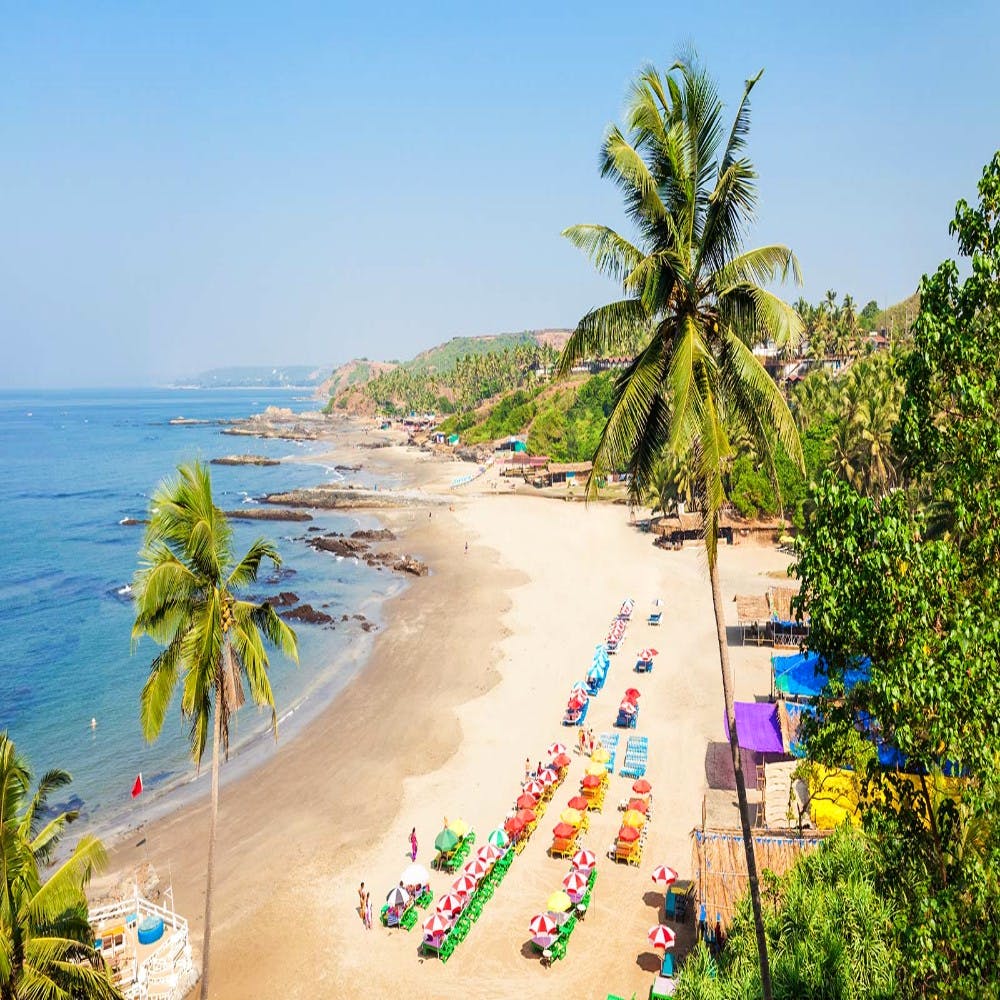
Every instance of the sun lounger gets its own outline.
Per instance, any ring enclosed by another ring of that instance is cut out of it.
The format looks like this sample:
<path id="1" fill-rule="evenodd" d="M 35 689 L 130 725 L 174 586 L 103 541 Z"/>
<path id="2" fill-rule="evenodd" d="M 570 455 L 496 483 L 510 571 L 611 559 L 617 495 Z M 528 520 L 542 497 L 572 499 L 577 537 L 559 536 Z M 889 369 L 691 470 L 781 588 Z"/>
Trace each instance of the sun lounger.
<path id="1" fill-rule="evenodd" d="M 647 624 L 654 626 L 660 626 L 663 613 L 658 611 L 650 613 L 647 619 Z"/>
<path id="2" fill-rule="evenodd" d="M 568 839 L 560 838 L 555 838 L 549 850 L 550 857 L 572 857 L 578 850 L 578 842 L 577 838 Z"/>

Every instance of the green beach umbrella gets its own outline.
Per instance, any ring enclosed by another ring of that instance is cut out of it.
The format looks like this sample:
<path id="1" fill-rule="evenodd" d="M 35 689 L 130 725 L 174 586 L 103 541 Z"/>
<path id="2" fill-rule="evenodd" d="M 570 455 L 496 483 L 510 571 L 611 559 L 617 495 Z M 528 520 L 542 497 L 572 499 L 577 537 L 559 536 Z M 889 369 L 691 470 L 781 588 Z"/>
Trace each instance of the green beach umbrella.
<path id="1" fill-rule="evenodd" d="M 454 831 L 449 828 L 444 828 L 437 836 L 434 843 L 435 848 L 441 852 L 448 852 L 455 848 L 459 841 L 459 837 Z"/>
<path id="2" fill-rule="evenodd" d="M 492 831 L 488 837 L 488 843 L 500 848 L 505 848 L 509 843 L 509 838 L 505 831 L 499 828 Z"/>

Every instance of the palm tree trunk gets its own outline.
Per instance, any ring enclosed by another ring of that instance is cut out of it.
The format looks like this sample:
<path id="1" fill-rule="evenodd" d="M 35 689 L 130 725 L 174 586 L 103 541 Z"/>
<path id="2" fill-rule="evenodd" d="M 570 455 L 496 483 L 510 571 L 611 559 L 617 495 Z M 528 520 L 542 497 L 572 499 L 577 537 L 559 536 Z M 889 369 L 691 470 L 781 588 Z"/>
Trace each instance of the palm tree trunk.
<path id="1" fill-rule="evenodd" d="M 725 619 L 716 555 L 709 553 L 709 567 L 721 667 L 726 716 L 729 728 L 731 753 L 734 767 L 738 801 L 747 866 L 759 958 L 763 1000 L 773 1000 L 765 931 L 764 927 L 759 885 L 749 814 L 747 795 L 737 731 Z"/>
<path id="2" fill-rule="evenodd" d="M 202 971 L 200 990 L 200 1000 L 207 1000 L 209 993 L 209 978 L 211 931 L 212 927 L 211 915 L 215 869 L 215 857 L 219 794 L 222 711 L 223 688 L 221 678 L 217 685 L 213 727 L 213 745 L 211 787 L 210 822 L 207 869 L 203 940 Z M 225 641 L 223 655 L 228 658 L 231 654 L 228 641 Z"/>

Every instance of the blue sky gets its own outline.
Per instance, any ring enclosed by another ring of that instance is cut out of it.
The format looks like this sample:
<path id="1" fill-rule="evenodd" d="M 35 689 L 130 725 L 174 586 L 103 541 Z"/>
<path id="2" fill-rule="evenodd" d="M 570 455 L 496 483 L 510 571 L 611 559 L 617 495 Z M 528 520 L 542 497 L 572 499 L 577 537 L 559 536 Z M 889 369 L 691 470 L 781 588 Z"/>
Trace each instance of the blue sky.
<path id="1" fill-rule="evenodd" d="M 597 175 L 602 130 L 619 115 L 629 80 L 645 60 L 668 66 L 682 46 L 694 44 L 732 105 L 747 75 L 766 68 L 755 94 L 751 153 L 761 174 L 759 217 L 751 242 L 785 241 L 798 252 L 811 300 L 829 288 L 885 303 L 903 297 L 953 249 L 946 230 L 958 197 L 972 197 L 981 168 L 1000 144 L 1000 75 L 995 44 L 1000 28 L 1000 4 L 665 4 L 377 4 L 7 4 L 0 36 L 0 327 L 5 350 L 0 385 L 146 384 L 222 364 L 338 362 L 353 356 L 402 357 L 454 335 L 574 324 L 584 311 L 615 293 L 558 234 L 572 222 L 623 223 L 615 189 Z"/>

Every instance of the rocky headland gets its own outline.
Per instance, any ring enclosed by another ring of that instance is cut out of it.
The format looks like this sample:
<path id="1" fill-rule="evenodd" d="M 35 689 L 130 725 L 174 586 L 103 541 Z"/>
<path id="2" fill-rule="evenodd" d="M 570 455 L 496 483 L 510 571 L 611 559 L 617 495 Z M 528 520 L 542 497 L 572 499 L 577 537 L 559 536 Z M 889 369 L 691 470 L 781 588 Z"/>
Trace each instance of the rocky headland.
<path id="1" fill-rule="evenodd" d="M 223 456 L 211 459 L 210 464 L 224 466 L 241 466 L 245 465 L 260 466 L 275 466 L 280 465 L 280 460 L 264 456 L 249 454 L 241 454 Z"/>

